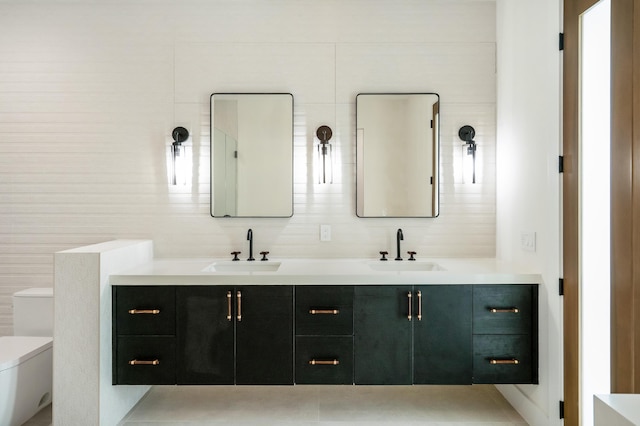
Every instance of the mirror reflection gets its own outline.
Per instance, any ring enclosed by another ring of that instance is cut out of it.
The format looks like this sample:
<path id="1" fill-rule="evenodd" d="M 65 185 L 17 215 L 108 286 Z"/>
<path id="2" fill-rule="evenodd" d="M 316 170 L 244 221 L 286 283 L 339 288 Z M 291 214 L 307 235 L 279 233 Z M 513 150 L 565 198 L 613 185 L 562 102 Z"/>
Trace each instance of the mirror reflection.
<path id="1" fill-rule="evenodd" d="M 270 94 L 254 94 L 223 93 L 211 95 L 211 215 L 215 217 L 290 217 L 293 213 L 293 171 L 292 166 L 293 150 L 293 95 L 284 93 Z"/>
<path id="2" fill-rule="evenodd" d="M 356 141 L 357 191 L 356 212 L 358 217 L 438 217 L 438 202 L 439 114 L 439 95 L 434 93 L 388 94 L 363 94 L 356 96 Z"/>

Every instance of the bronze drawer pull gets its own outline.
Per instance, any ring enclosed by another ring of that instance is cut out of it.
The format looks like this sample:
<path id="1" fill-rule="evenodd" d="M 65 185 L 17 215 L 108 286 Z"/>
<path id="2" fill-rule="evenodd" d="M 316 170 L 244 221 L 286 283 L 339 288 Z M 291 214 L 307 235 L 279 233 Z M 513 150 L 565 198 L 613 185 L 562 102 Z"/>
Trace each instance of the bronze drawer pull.
<path id="1" fill-rule="evenodd" d="M 422 296 L 421 291 L 419 291 L 417 292 L 418 304 L 418 312 L 417 317 L 418 321 L 421 321 L 422 319 Z"/>
<path id="2" fill-rule="evenodd" d="M 332 315 L 338 315 L 340 310 L 336 309 L 310 309 L 308 314 L 315 315 L 323 314 Z"/>
<path id="3" fill-rule="evenodd" d="M 133 315 L 140 314 L 153 314 L 153 315 L 161 313 L 159 309 L 132 309 L 128 311 L 128 313 Z"/>
<path id="4" fill-rule="evenodd" d="M 129 361 L 128 364 L 133 366 L 138 365 L 151 365 L 156 366 L 160 364 L 159 360 L 158 359 L 150 360 L 138 360 L 134 359 Z"/>
<path id="5" fill-rule="evenodd" d="M 237 320 L 239 323 L 242 319 L 242 300 L 241 302 L 242 296 L 241 291 L 237 291 L 236 295 L 237 299 Z"/>
<path id="6" fill-rule="evenodd" d="M 339 365 L 339 360 L 335 359 L 331 360 L 319 360 L 313 359 L 309 361 L 310 366 L 311 365 L 335 365 L 333 366 Z"/>
<path id="7" fill-rule="evenodd" d="M 227 317 L 226 317 L 228 321 L 231 321 L 232 319 L 232 300 L 231 302 L 232 295 L 231 291 L 228 291 L 227 294 L 227 309 L 228 307 Z"/>
<path id="8" fill-rule="evenodd" d="M 519 360 L 515 359 L 490 359 L 489 362 L 493 365 L 515 365 L 519 364 Z"/>
<path id="9" fill-rule="evenodd" d="M 520 312 L 518 308 L 512 307 L 514 308 L 489 308 L 489 311 L 492 313 L 518 313 Z"/>
<path id="10" fill-rule="evenodd" d="M 412 292 L 408 292 L 407 294 L 408 302 L 408 317 L 407 315 L 408 321 L 412 321 Z"/>

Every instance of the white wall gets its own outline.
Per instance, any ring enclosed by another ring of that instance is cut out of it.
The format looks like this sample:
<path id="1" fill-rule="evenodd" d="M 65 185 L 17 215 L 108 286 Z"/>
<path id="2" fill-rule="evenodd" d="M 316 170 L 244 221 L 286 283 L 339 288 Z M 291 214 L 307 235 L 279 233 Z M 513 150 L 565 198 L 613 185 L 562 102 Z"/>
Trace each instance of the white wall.
<path id="1" fill-rule="evenodd" d="M 20 288 L 53 285 L 53 252 L 117 238 L 153 238 L 157 257 L 226 256 L 234 249 L 246 251 L 245 230 L 253 227 L 256 250 L 269 250 L 272 257 L 372 257 L 380 250 L 392 248 L 397 227 L 403 227 L 406 250 L 415 249 L 419 256 L 495 256 L 495 1 L 473 0 L 246 0 L 122 1 L 0 0 L 0 335 L 12 334 L 10 294 Z M 438 92 L 441 96 L 442 184 L 440 218 L 425 220 L 358 219 L 355 215 L 355 95 L 360 92 Z M 294 216 L 289 219 L 214 219 L 209 216 L 209 99 L 211 92 L 291 92 L 294 96 Z M 186 126 L 192 135 L 195 173 L 190 187 L 168 188 L 165 155 L 173 127 Z M 336 184 L 324 186 L 313 184 L 312 146 L 315 129 L 323 123 L 332 126 L 338 157 Z M 468 123 L 476 128 L 481 177 L 475 186 L 461 184 L 459 127 Z M 319 242 L 320 223 L 332 224 L 332 242 Z"/>
<path id="2" fill-rule="evenodd" d="M 497 0 L 498 72 L 497 107 L 497 256 L 539 270 L 543 275 L 543 282 L 540 288 L 540 386 L 504 386 L 498 387 L 531 425 L 560 425 L 558 405 L 562 397 L 562 327 L 561 308 L 562 298 L 558 296 L 558 280 L 560 276 L 560 176 L 558 172 L 558 158 L 560 146 L 560 100 L 561 54 L 558 48 L 558 35 L 560 31 L 561 0 Z M 521 248 L 521 231 L 536 233 L 536 252 L 525 251 Z"/>

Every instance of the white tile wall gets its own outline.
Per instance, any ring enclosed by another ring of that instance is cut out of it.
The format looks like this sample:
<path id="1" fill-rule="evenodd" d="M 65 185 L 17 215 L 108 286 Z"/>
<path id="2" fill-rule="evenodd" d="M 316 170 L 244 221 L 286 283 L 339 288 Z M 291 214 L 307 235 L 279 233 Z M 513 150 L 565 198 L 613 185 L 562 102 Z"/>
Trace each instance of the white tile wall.
<path id="1" fill-rule="evenodd" d="M 225 256 L 233 249 L 244 250 L 246 228 L 253 227 L 256 249 L 268 249 L 274 257 L 303 256 L 375 256 L 379 250 L 392 248 L 396 228 L 403 227 L 406 249 L 413 248 L 422 256 L 495 256 L 495 113 L 496 105 L 495 2 L 478 0 L 261 0 L 105 1 L 0 1 L 0 335 L 12 334 L 10 293 L 31 286 L 53 285 L 53 251 L 119 238 L 153 238 L 157 256 Z M 437 91 L 442 97 L 441 157 L 442 175 L 441 214 L 437 219 L 358 219 L 355 214 L 355 94 L 369 91 Z M 291 219 L 213 219 L 209 214 L 209 95 L 225 91 L 280 91 L 294 93 L 295 154 L 294 215 Z M 192 134 L 194 177 L 189 187 L 171 188 L 167 185 L 165 151 L 175 125 L 186 126 Z M 320 123 L 333 127 L 341 174 L 333 185 L 319 186 L 312 181 L 311 139 Z M 457 131 L 465 123 L 476 127 L 480 182 L 474 186 L 462 183 L 459 174 L 461 149 Z M 319 242 L 320 223 L 332 225 L 332 242 Z"/>

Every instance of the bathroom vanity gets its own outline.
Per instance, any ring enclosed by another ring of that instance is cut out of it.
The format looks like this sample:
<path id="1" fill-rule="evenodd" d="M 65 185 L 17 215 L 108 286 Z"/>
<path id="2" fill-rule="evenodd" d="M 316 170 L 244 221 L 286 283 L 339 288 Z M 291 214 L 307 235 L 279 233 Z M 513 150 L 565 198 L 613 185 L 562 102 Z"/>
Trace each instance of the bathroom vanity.
<path id="1" fill-rule="evenodd" d="M 158 260 L 110 278 L 113 297 L 113 384 L 252 384 L 256 385 L 321 384 L 392 385 L 397 384 L 538 383 L 538 276 L 505 271 L 494 261 L 441 260 L 437 263 L 419 262 L 378 263 L 360 260 L 289 260 L 278 262 L 235 262 L 203 260 Z"/>

